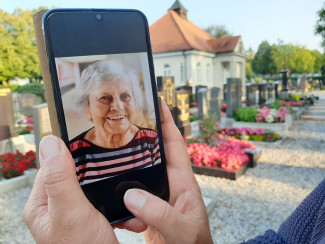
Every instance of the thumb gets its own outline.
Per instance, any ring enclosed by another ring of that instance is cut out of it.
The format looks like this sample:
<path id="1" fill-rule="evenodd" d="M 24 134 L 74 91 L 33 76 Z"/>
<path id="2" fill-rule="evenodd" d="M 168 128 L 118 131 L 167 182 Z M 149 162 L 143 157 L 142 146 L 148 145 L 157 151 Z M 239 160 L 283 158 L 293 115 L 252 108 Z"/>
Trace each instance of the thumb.
<path id="1" fill-rule="evenodd" d="M 40 164 L 43 178 L 43 182 L 48 199 L 49 210 L 62 214 L 66 211 L 70 211 L 73 206 L 80 205 L 81 202 L 87 200 L 82 191 L 79 185 L 76 174 L 75 165 L 70 153 L 62 140 L 54 136 L 47 136 L 40 143 Z"/>
<path id="2" fill-rule="evenodd" d="M 177 212 L 173 207 L 163 200 L 143 190 L 137 189 L 129 189 L 124 196 L 124 202 L 129 211 L 133 213 L 137 218 L 141 220 L 148 225 L 154 228 L 166 239 L 171 239 L 177 238 L 179 233 L 180 233 L 181 229 L 186 228 L 184 225 L 184 216 Z"/>

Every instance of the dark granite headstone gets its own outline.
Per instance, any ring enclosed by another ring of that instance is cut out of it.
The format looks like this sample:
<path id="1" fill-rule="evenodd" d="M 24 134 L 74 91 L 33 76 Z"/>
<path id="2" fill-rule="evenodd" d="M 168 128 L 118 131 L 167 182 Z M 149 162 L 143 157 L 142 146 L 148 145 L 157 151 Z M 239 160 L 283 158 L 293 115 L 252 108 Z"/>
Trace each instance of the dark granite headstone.
<path id="1" fill-rule="evenodd" d="M 201 89 L 207 89 L 207 86 L 200 85 L 196 85 L 198 86 L 195 86 L 195 97 L 197 103 L 198 101 L 198 91 Z"/>
<path id="2" fill-rule="evenodd" d="M 242 107 L 242 103 L 241 99 L 242 95 L 242 84 L 241 79 L 237 78 L 228 78 L 227 81 L 227 97 L 226 101 L 227 103 L 226 114 L 227 118 L 232 118 L 233 116 L 233 112 L 234 110 Z"/>
<path id="3" fill-rule="evenodd" d="M 258 85 L 256 84 L 252 84 L 248 83 L 250 84 L 246 84 L 246 105 L 249 106 L 253 106 L 258 104 Z"/>
<path id="4" fill-rule="evenodd" d="M 201 119 L 202 121 L 204 117 L 208 116 L 208 107 L 207 92 L 207 88 L 201 88 L 197 93 L 197 98 L 198 108 L 199 112 L 198 113 L 200 121 Z"/>
<path id="5" fill-rule="evenodd" d="M 219 96 L 220 88 L 214 87 L 207 89 L 207 94 L 208 112 L 209 116 L 215 116 L 218 122 L 220 119 L 220 105 Z"/>
<path id="6" fill-rule="evenodd" d="M 258 84 L 259 98 L 259 105 L 261 106 L 265 104 L 266 100 L 266 85 L 268 84 Z"/>
<path id="7" fill-rule="evenodd" d="M 278 99 L 279 98 L 279 94 L 278 90 L 279 82 L 277 81 L 275 82 L 274 83 L 274 95 L 275 99 Z"/>

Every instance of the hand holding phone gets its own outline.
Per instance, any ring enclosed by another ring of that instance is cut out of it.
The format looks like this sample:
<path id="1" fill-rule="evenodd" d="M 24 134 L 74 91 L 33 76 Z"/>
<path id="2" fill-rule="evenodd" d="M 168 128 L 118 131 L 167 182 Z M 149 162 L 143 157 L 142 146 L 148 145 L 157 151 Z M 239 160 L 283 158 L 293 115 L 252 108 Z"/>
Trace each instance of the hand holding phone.
<path id="1" fill-rule="evenodd" d="M 40 148 L 42 157 L 40 158 L 41 168 L 36 178 L 31 194 L 24 210 L 24 219 L 33 236 L 37 243 L 118 243 L 112 228 L 104 216 L 91 205 L 82 192 L 75 176 L 74 162 L 69 152 L 62 141 L 56 138 L 48 137 L 41 142 Z M 171 196 L 169 204 L 149 193 L 136 189 L 129 190 L 125 198 L 126 207 L 137 217 L 114 226 L 118 228 L 125 228 L 132 231 L 139 232 L 145 231 L 146 243 L 188 243 L 192 241 L 199 243 L 213 243 L 211 236 L 207 214 L 200 192 L 199 187 L 195 179 L 190 166 L 188 154 L 182 138 L 172 119 L 166 104 L 163 104 L 164 123 L 162 124 L 166 151 L 167 167 L 170 178 L 170 184 Z M 146 197 L 144 201 L 134 194 L 136 190 Z M 142 207 L 137 209 L 133 204 L 140 200 Z"/>

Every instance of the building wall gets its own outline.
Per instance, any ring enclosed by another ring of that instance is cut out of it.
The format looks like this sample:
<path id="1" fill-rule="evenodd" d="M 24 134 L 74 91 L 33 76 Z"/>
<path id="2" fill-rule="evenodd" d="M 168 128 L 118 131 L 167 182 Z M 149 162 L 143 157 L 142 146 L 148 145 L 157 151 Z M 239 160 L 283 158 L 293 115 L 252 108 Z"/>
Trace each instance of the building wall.
<path id="1" fill-rule="evenodd" d="M 243 88 L 246 81 L 245 66 L 246 60 L 244 54 L 229 53 L 217 54 L 206 52 L 193 50 L 184 51 L 153 54 L 155 73 L 156 77 L 166 75 L 165 65 L 169 65 L 170 76 L 174 76 L 175 83 L 175 87 L 185 85 L 192 85 L 193 89 L 197 85 L 205 85 L 209 87 L 215 86 L 221 88 L 222 88 L 228 77 L 241 78 L 243 83 Z M 228 68 L 224 68 L 224 64 L 228 64 Z M 181 65 L 183 65 L 183 72 L 181 72 Z"/>

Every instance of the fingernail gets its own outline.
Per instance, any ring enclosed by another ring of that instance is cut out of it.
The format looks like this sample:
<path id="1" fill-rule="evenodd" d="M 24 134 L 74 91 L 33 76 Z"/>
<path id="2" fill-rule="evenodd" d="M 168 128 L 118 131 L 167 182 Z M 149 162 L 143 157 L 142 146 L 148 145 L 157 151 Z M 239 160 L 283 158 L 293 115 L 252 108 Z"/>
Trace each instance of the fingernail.
<path id="1" fill-rule="evenodd" d="M 143 207 L 146 202 L 147 198 L 148 197 L 139 190 L 135 189 L 130 189 L 128 190 L 127 190 L 124 196 L 124 200 L 127 205 L 133 209 L 137 211 L 140 211 Z"/>
<path id="2" fill-rule="evenodd" d="M 58 139 L 54 136 L 48 136 L 44 138 L 43 138 L 40 143 L 40 155 L 41 159 L 46 160 L 55 157 L 61 150 L 60 144 Z"/>

